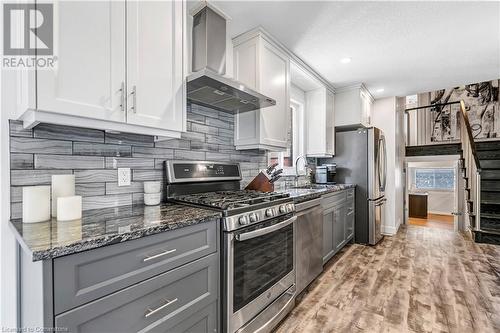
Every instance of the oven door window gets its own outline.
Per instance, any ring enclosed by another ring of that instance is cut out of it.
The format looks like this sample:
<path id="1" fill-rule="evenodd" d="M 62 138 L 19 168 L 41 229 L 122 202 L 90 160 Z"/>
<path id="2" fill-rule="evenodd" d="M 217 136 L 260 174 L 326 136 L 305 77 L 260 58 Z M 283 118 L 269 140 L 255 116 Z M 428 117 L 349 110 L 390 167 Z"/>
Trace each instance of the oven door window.
<path id="1" fill-rule="evenodd" d="M 279 281 L 293 270 L 293 224 L 270 233 L 250 239 L 242 241 L 234 240 L 234 253 L 233 308 L 233 312 L 236 312 L 256 298 Z"/>

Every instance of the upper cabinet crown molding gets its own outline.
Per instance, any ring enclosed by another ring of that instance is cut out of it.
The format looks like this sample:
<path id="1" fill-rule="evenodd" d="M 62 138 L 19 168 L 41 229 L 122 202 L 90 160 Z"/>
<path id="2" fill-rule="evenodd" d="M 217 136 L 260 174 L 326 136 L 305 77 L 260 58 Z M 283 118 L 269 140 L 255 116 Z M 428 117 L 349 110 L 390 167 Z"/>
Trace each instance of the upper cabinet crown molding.
<path id="1" fill-rule="evenodd" d="M 257 36 L 258 35 L 265 39 L 276 47 L 280 49 L 289 58 L 291 62 L 300 67 L 306 72 L 332 92 L 335 93 L 336 89 L 332 84 L 318 73 L 316 71 L 290 50 L 282 43 L 268 32 L 261 26 L 258 26 L 252 29 L 233 38 L 233 45 L 237 45 Z"/>
<path id="2" fill-rule="evenodd" d="M 144 2 L 132 0 L 119 2 L 110 0 L 94 2 L 81 1 L 77 2 L 57 0 L 55 4 L 58 10 L 54 14 L 54 38 L 58 57 L 57 70 L 36 70 L 36 80 L 27 80 L 29 94 L 35 97 L 35 103 L 29 103 L 31 108 L 21 110 L 19 117 L 27 128 L 42 122 L 49 122 L 58 124 L 152 135 L 163 137 L 180 137 L 180 133 L 186 130 L 185 45 L 186 1 L 166 1 Z"/>
<path id="3" fill-rule="evenodd" d="M 342 93 L 350 91 L 357 90 L 361 92 L 366 95 L 370 102 L 370 103 L 374 103 L 374 98 L 370 92 L 366 87 L 364 83 L 357 83 L 359 84 L 355 84 L 347 86 L 336 88 L 335 92 L 338 93 Z"/>

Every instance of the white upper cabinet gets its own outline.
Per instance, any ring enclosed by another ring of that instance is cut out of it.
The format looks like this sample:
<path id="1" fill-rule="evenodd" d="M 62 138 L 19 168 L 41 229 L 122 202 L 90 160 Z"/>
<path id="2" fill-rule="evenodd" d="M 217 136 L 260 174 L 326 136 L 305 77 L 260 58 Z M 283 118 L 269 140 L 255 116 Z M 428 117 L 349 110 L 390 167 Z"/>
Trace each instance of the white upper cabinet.
<path id="1" fill-rule="evenodd" d="M 77 2 L 67 1 L 55 1 L 54 6 L 54 40 L 57 68 L 53 70 L 38 70 L 36 82 L 37 94 L 37 109 L 43 111 L 50 111 L 74 116 L 125 122 L 125 109 L 121 102 L 122 90 L 125 84 L 125 3 L 114 1 Z"/>
<path id="2" fill-rule="evenodd" d="M 255 29 L 233 39 L 234 48 L 233 52 L 234 74 L 236 80 L 265 95 L 276 100 L 276 105 L 258 110 L 238 113 L 235 122 L 235 141 L 236 149 L 265 149 L 273 151 L 282 151 L 287 145 L 288 124 L 290 120 L 290 60 L 287 54 L 273 40 L 267 33 L 260 29 Z"/>
<path id="3" fill-rule="evenodd" d="M 307 122 L 307 146 L 306 155 L 309 157 L 332 157 L 335 152 L 335 132 L 334 99 L 334 93 L 323 86 L 306 92 L 306 105 L 305 109 Z"/>
<path id="4" fill-rule="evenodd" d="M 25 112 L 20 117 L 24 122 L 25 127 L 32 127 L 42 122 L 178 138 L 185 127 L 185 37 L 185 1 L 115 1 L 54 1 L 54 41 L 57 66 L 54 70 L 37 70 L 36 86 L 36 107 Z"/>
<path id="5" fill-rule="evenodd" d="M 335 116 L 336 126 L 360 126 L 368 127 L 372 126 L 372 107 L 374 99 L 364 85 L 360 83 L 360 85 L 353 86 L 337 89 L 335 95 Z"/>
<path id="6" fill-rule="evenodd" d="M 185 18 L 183 4 L 179 1 L 127 1 L 127 85 L 128 89 L 127 108 L 127 122 L 131 124 L 162 128 L 179 132 L 184 130 L 185 108 L 185 102 L 183 60 L 183 26 Z"/>

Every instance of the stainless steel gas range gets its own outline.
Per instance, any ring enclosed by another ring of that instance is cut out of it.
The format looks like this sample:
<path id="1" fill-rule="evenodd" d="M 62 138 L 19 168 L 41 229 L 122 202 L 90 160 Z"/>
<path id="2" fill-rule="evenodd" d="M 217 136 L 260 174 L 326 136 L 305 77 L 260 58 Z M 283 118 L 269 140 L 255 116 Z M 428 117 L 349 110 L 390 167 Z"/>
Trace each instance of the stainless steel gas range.
<path id="1" fill-rule="evenodd" d="M 287 194 L 277 193 L 268 193 L 240 190 L 241 172 L 238 163 L 195 161 L 167 161 L 165 166 L 167 175 L 167 196 L 170 201 L 199 206 L 220 211 L 222 215 L 222 275 L 221 279 L 222 299 L 222 328 L 225 333 L 269 332 L 280 322 L 293 307 L 295 302 L 295 208 L 292 200 Z"/>

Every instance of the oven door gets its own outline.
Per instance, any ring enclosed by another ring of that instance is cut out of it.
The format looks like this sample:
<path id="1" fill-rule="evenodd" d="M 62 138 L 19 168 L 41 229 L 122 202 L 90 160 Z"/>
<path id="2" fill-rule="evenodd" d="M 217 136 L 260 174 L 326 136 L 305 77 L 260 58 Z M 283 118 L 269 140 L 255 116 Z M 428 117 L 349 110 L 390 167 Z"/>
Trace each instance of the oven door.
<path id="1" fill-rule="evenodd" d="M 296 216 L 288 215 L 237 231 L 224 234 L 225 263 L 224 268 L 224 304 L 223 308 L 225 332 L 232 333 L 236 331 L 252 319 L 291 287 L 295 284 L 295 256 L 294 249 Z"/>

